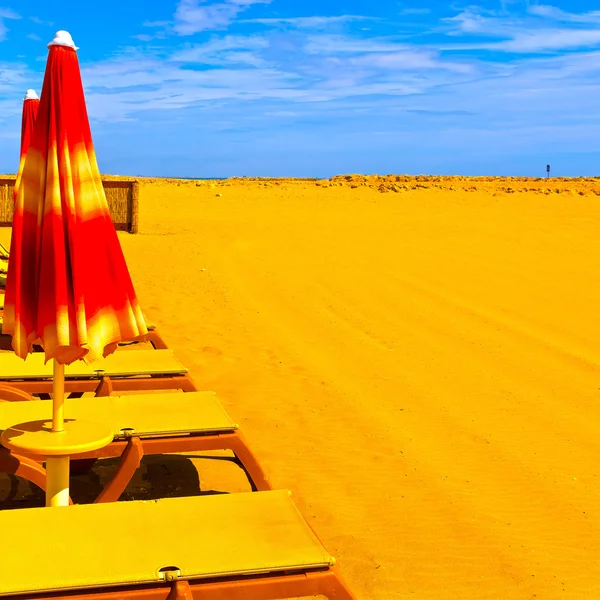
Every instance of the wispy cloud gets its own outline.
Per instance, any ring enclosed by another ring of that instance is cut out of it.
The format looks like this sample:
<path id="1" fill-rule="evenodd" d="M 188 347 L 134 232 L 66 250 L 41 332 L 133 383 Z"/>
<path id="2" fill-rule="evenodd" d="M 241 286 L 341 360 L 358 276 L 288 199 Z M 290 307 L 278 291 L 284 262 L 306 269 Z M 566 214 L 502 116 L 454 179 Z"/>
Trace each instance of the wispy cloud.
<path id="1" fill-rule="evenodd" d="M 27 38 L 31 39 L 35 41 L 41 41 L 41 37 L 38 35 L 33 33 L 29 33 L 28 35 L 27 33 Z"/>
<path id="2" fill-rule="evenodd" d="M 587 23 L 600 22 L 600 11 L 580 14 L 567 13 L 552 6 L 535 5 L 528 8 L 529 16 L 501 16 L 496 12 L 472 6 L 451 17 L 442 20 L 450 27 L 446 34 L 450 36 L 495 38 L 499 41 L 443 44 L 442 50 L 482 50 L 506 52 L 521 54 L 538 53 L 585 48 L 592 48 L 600 45 L 600 28 L 558 27 L 554 24 L 549 24 L 548 20 L 576 23 Z"/>
<path id="3" fill-rule="evenodd" d="M 466 62 L 462 63 L 446 60 L 442 60 L 437 53 L 431 50 L 410 49 L 393 52 L 375 52 L 367 54 L 351 59 L 350 63 L 354 65 L 373 67 L 389 70 L 411 71 L 429 69 L 437 69 L 453 71 L 460 73 L 470 73 L 474 70 L 472 65 Z"/>
<path id="4" fill-rule="evenodd" d="M 11 9 L 7 8 L 0 8 L 0 41 L 4 41 L 7 37 L 8 29 L 4 21 L 7 19 L 19 19 L 22 17 Z"/>
<path id="5" fill-rule="evenodd" d="M 148 42 L 154 39 L 156 37 L 148 34 L 138 34 L 131 36 L 135 39 L 139 39 L 141 41 Z"/>
<path id="6" fill-rule="evenodd" d="M 600 23 L 600 11 L 593 11 L 579 14 L 567 12 L 554 6 L 548 5 L 536 5 L 528 6 L 528 12 L 533 15 L 544 17 L 564 22 L 579 23 Z"/>
<path id="7" fill-rule="evenodd" d="M 41 79 L 31 72 L 24 63 L 20 62 L 16 63 L 10 63 L 3 61 L 0 64 L 0 95 L 3 99 L 0 111 L 0 121 L 15 110 L 20 110 L 19 103 L 26 88 L 23 86 L 32 87 L 26 83 Z"/>
<path id="8" fill-rule="evenodd" d="M 169 57 L 169 61 L 184 63 L 216 65 L 244 64 L 255 67 L 264 66 L 268 63 L 256 52 L 268 48 L 269 44 L 268 40 L 260 36 L 226 36 L 222 38 L 214 38 L 207 43 L 188 46 L 176 52 Z"/>
<path id="9" fill-rule="evenodd" d="M 431 13 L 431 9 L 429 8 L 416 8 L 412 7 L 414 8 L 405 8 L 400 11 L 400 15 L 427 15 Z"/>
<path id="10" fill-rule="evenodd" d="M 322 16 L 278 18 L 260 18 L 240 20 L 240 22 L 247 23 L 256 23 L 271 26 L 282 25 L 286 25 L 297 28 L 322 28 L 337 23 L 371 20 L 380 20 L 375 17 L 362 16 L 358 15 L 341 15 L 339 16 Z"/>
<path id="11" fill-rule="evenodd" d="M 537 53 L 549 51 L 574 49 L 594 47 L 600 45 L 600 29 L 590 30 L 564 29 L 545 29 L 545 30 L 526 32 L 518 32 L 512 39 L 489 45 L 485 49 L 519 53 Z"/>
<path id="12" fill-rule="evenodd" d="M 180 35 L 191 35 L 203 31 L 224 29 L 241 13 L 255 4 L 269 4 L 272 0 L 225 0 L 221 2 L 209 2 L 205 0 L 180 0 L 175 13 L 173 28 L 174 32 Z"/>
<path id="13" fill-rule="evenodd" d="M 43 20 L 36 16 L 32 16 L 28 18 L 35 23 L 42 26 L 46 26 L 49 27 L 54 25 L 54 23 L 50 21 L 47 21 Z"/>
<path id="14" fill-rule="evenodd" d="M 10 8 L 0 8 L 0 18 L 15 19 L 19 19 L 22 17 Z"/>

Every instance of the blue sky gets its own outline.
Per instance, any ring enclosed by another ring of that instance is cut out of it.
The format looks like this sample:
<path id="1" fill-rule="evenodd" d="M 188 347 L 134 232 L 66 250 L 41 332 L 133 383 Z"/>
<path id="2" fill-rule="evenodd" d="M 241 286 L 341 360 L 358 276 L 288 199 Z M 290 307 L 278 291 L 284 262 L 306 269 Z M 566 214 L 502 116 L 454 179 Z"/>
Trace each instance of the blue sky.
<path id="1" fill-rule="evenodd" d="M 270 176 L 330 176 L 341 172 L 543 176 L 547 162 L 556 176 L 600 175 L 600 4 L 591 0 L 546 3 L 533 0 L 481 0 L 477 3 L 405 0 L 105 0 L 101 3 L 0 0 L 0 51 L 0 172 L 15 172 L 17 167 L 22 99 L 27 88 L 41 89 L 48 44 L 57 29 L 68 29 L 77 45 L 95 145 L 101 170 L 106 173 L 183 177 Z"/>

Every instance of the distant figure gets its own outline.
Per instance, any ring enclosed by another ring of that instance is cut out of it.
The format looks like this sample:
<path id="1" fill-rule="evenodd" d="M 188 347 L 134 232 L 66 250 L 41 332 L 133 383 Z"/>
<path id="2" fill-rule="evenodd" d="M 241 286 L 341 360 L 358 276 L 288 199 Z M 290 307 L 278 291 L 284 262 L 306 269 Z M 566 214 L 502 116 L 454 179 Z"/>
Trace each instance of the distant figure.
<path id="1" fill-rule="evenodd" d="M 546 167 L 547 177 L 548 179 L 550 176 L 550 167 L 549 163 Z"/>

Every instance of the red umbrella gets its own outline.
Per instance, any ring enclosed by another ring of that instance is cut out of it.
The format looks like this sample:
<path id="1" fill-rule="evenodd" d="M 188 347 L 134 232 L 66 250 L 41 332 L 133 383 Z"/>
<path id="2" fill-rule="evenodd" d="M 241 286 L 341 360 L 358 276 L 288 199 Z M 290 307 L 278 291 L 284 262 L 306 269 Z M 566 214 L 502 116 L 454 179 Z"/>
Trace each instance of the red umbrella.
<path id="1" fill-rule="evenodd" d="M 52 432 L 67 431 L 71 425 L 63 421 L 64 365 L 82 359 L 88 363 L 112 353 L 122 340 L 144 339 L 147 329 L 108 208 L 94 151 L 75 46 L 69 32 L 59 31 L 51 42 L 38 113 L 16 200 L 6 287 L 3 333 L 11 335 L 14 352 L 24 360 L 34 344 L 42 345 L 47 360 L 55 359 Z M 65 503 L 63 489 L 58 503 Z M 68 458 L 66 491 L 68 496 Z M 61 469 L 64 484 L 64 460 Z M 50 481 L 50 465 L 48 461 L 48 476 Z"/>
<path id="2" fill-rule="evenodd" d="M 29 147 L 36 117 L 39 105 L 39 99 L 36 93 L 33 89 L 28 89 L 23 103 L 22 118 L 21 137 L 20 160 L 19 167 L 14 189 L 14 198 L 16 199 L 18 187 L 20 183 L 26 154 Z"/>

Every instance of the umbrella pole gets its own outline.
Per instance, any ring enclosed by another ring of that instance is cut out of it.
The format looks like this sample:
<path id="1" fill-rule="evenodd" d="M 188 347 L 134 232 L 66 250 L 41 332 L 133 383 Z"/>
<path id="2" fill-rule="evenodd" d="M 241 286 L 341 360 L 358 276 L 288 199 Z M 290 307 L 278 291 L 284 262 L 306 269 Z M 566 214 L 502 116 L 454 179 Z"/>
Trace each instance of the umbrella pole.
<path id="1" fill-rule="evenodd" d="M 69 473 L 70 461 L 68 456 L 53 456 L 47 457 L 46 464 L 47 478 L 46 501 L 46 506 L 69 506 Z M 54 371 L 52 400 L 53 408 L 52 431 L 58 433 L 64 431 L 64 365 L 60 364 L 54 359 Z"/>
<path id="2" fill-rule="evenodd" d="M 69 486 L 70 460 L 69 456 L 54 456 L 46 458 L 46 472 L 47 476 L 46 489 L 46 507 L 69 506 Z"/>
<path id="3" fill-rule="evenodd" d="M 64 430 L 64 365 L 54 360 L 53 395 L 52 393 L 53 405 L 53 415 L 52 432 L 60 432 Z"/>

